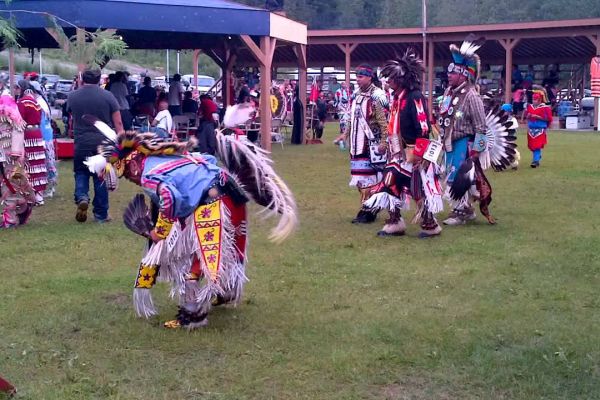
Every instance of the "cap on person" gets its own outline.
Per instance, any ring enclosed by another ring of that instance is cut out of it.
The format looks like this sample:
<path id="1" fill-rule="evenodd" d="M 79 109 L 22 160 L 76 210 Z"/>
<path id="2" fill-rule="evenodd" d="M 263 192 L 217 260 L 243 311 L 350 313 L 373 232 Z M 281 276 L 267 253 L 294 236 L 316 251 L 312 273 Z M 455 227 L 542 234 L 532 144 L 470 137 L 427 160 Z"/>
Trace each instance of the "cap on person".
<path id="1" fill-rule="evenodd" d="M 501 108 L 504 112 L 511 113 L 513 112 L 513 106 L 511 104 L 507 103 L 506 103 L 502 105 Z"/>

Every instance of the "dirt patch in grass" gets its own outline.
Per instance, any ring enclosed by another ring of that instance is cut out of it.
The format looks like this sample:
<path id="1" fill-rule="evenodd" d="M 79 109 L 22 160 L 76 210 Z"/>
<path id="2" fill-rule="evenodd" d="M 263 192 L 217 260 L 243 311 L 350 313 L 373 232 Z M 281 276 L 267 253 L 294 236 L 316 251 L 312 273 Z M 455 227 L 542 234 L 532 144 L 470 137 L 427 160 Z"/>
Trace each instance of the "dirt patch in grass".
<path id="1" fill-rule="evenodd" d="M 121 293 L 116 293 L 112 294 L 109 294 L 102 296 L 102 300 L 108 304 L 116 306 L 119 308 L 127 308 L 131 306 L 132 300 L 130 295 Z"/>
<path id="2" fill-rule="evenodd" d="M 371 394 L 371 398 L 375 399 L 392 400 L 429 400 L 433 399 L 440 400 L 449 400 L 456 399 L 456 392 L 449 388 L 441 386 L 437 383 L 431 381 L 423 377 L 418 377 L 413 376 L 409 377 L 404 377 L 397 382 L 387 384 L 376 387 L 374 387 Z"/>

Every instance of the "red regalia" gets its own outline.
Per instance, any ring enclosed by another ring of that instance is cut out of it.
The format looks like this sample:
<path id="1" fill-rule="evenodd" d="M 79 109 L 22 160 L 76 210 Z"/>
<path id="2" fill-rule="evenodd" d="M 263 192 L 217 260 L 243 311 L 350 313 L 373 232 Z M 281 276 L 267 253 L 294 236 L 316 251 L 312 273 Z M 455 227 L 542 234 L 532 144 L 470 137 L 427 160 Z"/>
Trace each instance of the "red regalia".
<path id="1" fill-rule="evenodd" d="M 543 103 L 536 107 L 531 104 L 527 105 L 528 127 L 528 148 L 532 151 L 543 149 L 547 142 L 547 132 L 546 134 L 547 127 L 552 123 L 552 112 L 551 107 Z M 533 114 L 542 118 L 542 120 L 532 118 Z"/>

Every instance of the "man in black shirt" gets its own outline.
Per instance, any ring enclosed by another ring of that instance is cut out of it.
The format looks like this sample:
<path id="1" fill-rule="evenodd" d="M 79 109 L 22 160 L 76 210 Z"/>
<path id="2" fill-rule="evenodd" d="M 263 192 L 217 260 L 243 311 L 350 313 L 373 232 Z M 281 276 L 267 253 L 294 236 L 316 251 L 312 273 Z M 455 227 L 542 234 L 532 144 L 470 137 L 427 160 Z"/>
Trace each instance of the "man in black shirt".
<path id="1" fill-rule="evenodd" d="M 108 191 L 104 182 L 96 175 L 91 173 L 84 163 L 87 157 L 97 154 L 97 148 L 102 142 L 104 136 L 92 126 L 84 121 L 82 117 L 87 114 L 94 116 L 115 129 L 116 133 L 123 133 L 124 131 L 118 102 L 112 93 L 102 89 L 98 86 L 100 79 L 100 70 L 87 70 L 82 74 L 83 86 L 79 89 L 68 94 L 67 106 L 72 114 L 74 130 L 74 169 L 75 185 L 74 198 L 77 205 L 76 220 L 81 223 L 87 221 L 87 211 L 89 204 L 89 178 L 93 177 L 94 189 L 93 211 L 96 221 L 102 223 L 111 220 L 108 214 L 109 204 Z"/>
<path id="2" fill-rule="evenodd" d="M 155 112 L 155 105 L 157 96 L 156 91 L 151 85 L 151 78 L 147 76 L 144 78 L 143 85 L 139 90 L 138 94 L 139 112 L 147 115 L 154 116 Z"/>

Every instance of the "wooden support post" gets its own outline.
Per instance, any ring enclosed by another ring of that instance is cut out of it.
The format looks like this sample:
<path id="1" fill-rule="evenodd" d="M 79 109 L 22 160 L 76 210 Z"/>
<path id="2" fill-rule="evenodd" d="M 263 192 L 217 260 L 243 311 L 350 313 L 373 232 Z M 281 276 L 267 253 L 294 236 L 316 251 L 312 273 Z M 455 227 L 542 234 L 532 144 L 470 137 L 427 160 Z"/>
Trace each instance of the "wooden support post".
<path id="1" fill-rule="evenodd" d="M 427 61 L 428 69 L 428 98 L 427 102 L 428 106 L 428 117 L 430 121 L 432 119 L 433 111 L 433 101 L 434 95 L 433 91 L 434 87 L 433 83 L 435 78 L 435 54 L 434 49 L 435 51 L 435 45 L 433 41 L 429 41 L 428 46 L 428 63 Z"/>
<path id="2" fill-rule="evenodd" d="M 296 44 L 294 47 L 294 51 L 297 57 L 298 63 L 298 79 L 297 84 L 298 86 L 299 100 L 302 105 L 302 116 L 301 123 L 300 132 L 302 132 L 302 141 L 304 138 L 306 116 L 307 78 L 307 68 L 306 45 L 302 44 Z"/>
<path id="3" fill-rule="evenodd" d="M 232 70 L 235 63 L 237 59 L 237 54 L 233 53 L 228 49 L 226 49 L 225 65 L 223 67 L 222 93 L 223 101 L 224 105 L 234 105 L 234 94 L 232 91 Z"/>
<path id="4" fill-rule="evenodd" d="M 600 34 L 593 34 L 587 36 L 588 38 L 596 48 L 596 55 L 599 56 L 600 56 Z"/>
<path id="5" fill-rule="evenodd" d="M 499 43 L 504 47 L 506 55 L 505 58 L 505 94 L 504 99 L 505 103 L 511 103 L 512 91 L 511 79 L 512 75 L 512 65 L 513 51 L 516 46 L 520 41 L 519 39 L 506 38 L 508 39 L 499 39 Z"/>
<path id="6" fill-rule="evenodd" d="M 276 39 L 270 37 L 264 36 L 260 38 L 260 50 L 263 55 L 263 61 L 260 65 L 260 102 L 259 106 L 260 122 L 261 146 L 264 150 L 269 151 L 271 150 L 271 131 L 272 115 L 270 102 L 271 78 L 271 70 L 273 57 L 276 43 Z"/>
<path id="7" fill-rule="evenodd" d="M 358 45 L 358 43 L 351 44 L 349 43 L 345 43 L 341 44 L 336 44 L 342 51 L 345 55 L 345 81 L 349 89 L 350 85 L 351 60 L 351 55 Z"/>
<path id="8" fill-rule="evenodd" d="M 197 88 L 199 86 L 198 83 L 198 71 L 199 73 L 198 65 L 200 50 L 196 48 L 193 52 L 193 72 L 194 78 L 193 76 L 194 81 L 194 85 L 192 86 L 195 86 L 199 94 L 199 92 Z"/>

